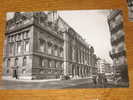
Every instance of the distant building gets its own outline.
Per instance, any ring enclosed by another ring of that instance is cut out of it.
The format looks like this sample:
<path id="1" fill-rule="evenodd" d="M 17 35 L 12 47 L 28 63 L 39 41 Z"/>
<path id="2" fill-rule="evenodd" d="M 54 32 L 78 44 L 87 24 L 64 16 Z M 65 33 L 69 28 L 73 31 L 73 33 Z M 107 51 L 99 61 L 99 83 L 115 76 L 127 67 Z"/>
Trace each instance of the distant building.
<path id="1" fill-rule="evenodd" d="M 98 59 L 97 62 L 98 73 L 102 74 L 106 74 L 104 75 L 111 73 L 112 75 L 113 71 L 113 68 L 110 63 L 109 63 L 104 59 Z"/>
<path id="2" fill-rule="evenodd" d="M 101 59 L 98 59 L 97 63 L 98 73 L 105 74 L 105 60 Z"/>
<path id="3" fill-rule="evenodd" d="M 114 70 L 112 65 L 110 63 L 106 62 L 105 65 L 106 66 L 105 69 L 105 73 L 108 74 L 109 73 L 114 74 Z"/>
<path id="4" fill-rule="evenodd" d="M 127 0 L 128 6 L 128 17 L 130 21 L 133 21 L 133 0 Z"/>
<path id="5" fill-rule="evenodd" d="M 7 78 L 12 79 L 14 78 L 19 79 L 27 79 L 31 80 L 36 79 L 56 79 L 63 75 L 67 75 L 73 77 L 81 78 L 88 77 L 92 75 L 92 70 L 95 65 L 96 61 L 95 60 L 94 49 L 91 45 L 87 44 L 83 38 L 72 28 L 58 15 L 56 11 L 51 11 L 47 12 L 26 12 L 22 13 L 18 12 L 15 13 L 13 18 L 7 21 L 6 25 L 6 29 L 4 47 L 4 54 L 3 61 L 4 59 L 3 74 L 3 78 Z"/>
<path id="6" fill-rule="evenodd" d="M 116 77 L 121 77 L 123 81 L 127 81 L 128 79 L 128 73 L 126 53 L 125 40 L 124 35 L 125 37 L 125 34 L 123 30 L 123 24 L 122 11 L 120 10 L 114 10 L 112 11 L 111 11 L 109 16 L 108 17 L 108 21 L 110 29 L 111 36 L 111 40 L 112 50 L 110 52 L 110 57 L 112 58 L 113 62 L 114 72 Z"/>

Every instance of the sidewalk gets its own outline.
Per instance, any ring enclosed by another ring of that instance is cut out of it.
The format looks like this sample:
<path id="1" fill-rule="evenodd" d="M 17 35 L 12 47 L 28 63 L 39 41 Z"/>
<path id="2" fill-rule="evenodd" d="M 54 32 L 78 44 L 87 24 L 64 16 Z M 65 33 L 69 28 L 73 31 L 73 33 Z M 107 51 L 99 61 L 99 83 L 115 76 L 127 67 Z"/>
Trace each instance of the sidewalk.
<path id="1" fill-rule="evenodd" d="M 43 82 L 56 81 L 60 81 L 60 79 L 50 79 L 38 80 L 24 80 L 20 79 L 22 80 L 16 79 L 3 79 L 3 82 L 5 80 L 6 81 L 10 81 L 23 82 Z"/>
<path id="2" fill-rule="evenodd" d="M 57 81 L 64 81 L 60 79 L 49 79 L 37 80 L 33 80 L 19 79 L 7 78 L 3 78 L 5 79 L 2 79 L 2 81 L 6 80 L 4 81 L 9 81 L 22 82 L 30 82 L 28 83 L 33 82 L 44 82 Z M 72 78 L 68 81 L 77 81 L 82 80 L 82 81 L 87 79 L 90 80 L 92 79 L 90 78 Z M 66 81 L 68 80 L 63 80 Z"/>

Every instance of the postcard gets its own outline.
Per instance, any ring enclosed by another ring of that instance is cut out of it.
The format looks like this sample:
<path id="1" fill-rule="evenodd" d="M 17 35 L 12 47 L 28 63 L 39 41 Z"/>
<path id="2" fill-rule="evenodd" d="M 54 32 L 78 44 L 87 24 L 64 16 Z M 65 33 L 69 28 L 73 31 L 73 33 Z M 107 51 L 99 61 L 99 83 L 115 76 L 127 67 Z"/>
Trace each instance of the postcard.
<path id="1" fill-rule="evenodd" d="M 128 67 L 126 54 L 125 37 L 125 33 L 123 29 L 123 15 L 122 11 L 118 9 L 114 10 L 110 9 L 111 10 L 71 10 L 65 11 L 61 10 L 53 11 L 45 11 L 23 12 L 7 12 L 6 17 L 6 30 L 4 34 L 5 38 L 4 43 L 3 68 L 3 73 L 2 77 L 3 79 L 3 83 L 0 89 L 51 89 L 90 88 L 116 88 L 129 87 L 128 72 Z"/>

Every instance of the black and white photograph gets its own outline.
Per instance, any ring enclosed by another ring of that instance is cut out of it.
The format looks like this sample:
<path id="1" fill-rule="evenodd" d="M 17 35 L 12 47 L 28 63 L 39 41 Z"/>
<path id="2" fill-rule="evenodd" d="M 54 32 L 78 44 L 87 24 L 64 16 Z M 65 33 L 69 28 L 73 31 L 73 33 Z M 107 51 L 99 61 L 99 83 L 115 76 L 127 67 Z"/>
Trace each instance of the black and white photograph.
<path id="1" fill-rule="evenodd" d="M 129 21 L 133 21 L 133 0 L 127 0 L 128 8 L 128 17 Z"/>
<path id="2" fill-rule="evenodd" d="M 6 17 L 4 38 L 3 63 L 3 72 L 2 79 L 0 82 L 0 89 L 58 89 L 95 88 L 129 88 L 128 69 L 127 58 L 126 54 L 125 35 L 123 22 L 123 15 L 122 11 L 118 9 L 114 10 L 110 9 L 108 10 L 66 10 L 44 11 L 20 12 L 7 12 Z"/>

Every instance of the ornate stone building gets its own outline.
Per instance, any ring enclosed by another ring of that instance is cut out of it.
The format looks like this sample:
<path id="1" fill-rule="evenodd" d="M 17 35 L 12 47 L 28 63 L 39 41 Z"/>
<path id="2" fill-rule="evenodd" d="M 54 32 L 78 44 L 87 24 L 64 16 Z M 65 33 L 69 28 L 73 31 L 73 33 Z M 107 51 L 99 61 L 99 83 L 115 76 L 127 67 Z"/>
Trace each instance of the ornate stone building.
<path id="1" fill-rule="evenodd" d="M 85 40 L 72 28 L 58 15 L 56 11 L 50 11 L 48 12 L 26 12 L 22 13 L 18 12 L 15 13 L 13 18 L 7 21 L 6 29 L 4 47 L 5 45 L 4 51 L 4 55 L 3 78 L 7 78 L 12 79 L 12 78 L 21 79 L 30 79 L 28 80 L 37 79 L 55 79 L 60 78 L 61 75 L 68 75 L 73 78 L 78 77 L 76 78 L 83 77 L 88 77 L 91 75 L 96 63 L 96 55 L 94 55 L 94 48 L 85 42 Z"/>
<path id="2" fill-rule="evenodd" d="M 112 12 L 111 10 L 109 17 L 108 16 L 108 21 L 110 29 L 111 35 L 111 41 L 112 49 L 110 53 L 110 57 L 112 58 L 113 62 L 115 76 L 116 78 L 120 78 L 121 77 L 123 81 L 128 81 L 128 70 L 126 54 L 125 40 L 124 36 L 125 38 L 125 34 L 123 30 L 123 24 L 122 11 L 120 10 L 113 10 Z"/>

